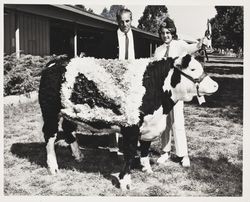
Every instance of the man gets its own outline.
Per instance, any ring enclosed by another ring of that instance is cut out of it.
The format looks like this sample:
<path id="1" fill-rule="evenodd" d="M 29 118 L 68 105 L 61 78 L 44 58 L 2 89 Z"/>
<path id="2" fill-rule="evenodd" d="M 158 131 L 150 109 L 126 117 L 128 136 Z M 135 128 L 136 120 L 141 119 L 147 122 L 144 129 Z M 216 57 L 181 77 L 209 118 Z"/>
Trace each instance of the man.
<path id="1" fill-rule="evenodd" d="M 112 31 L 103 33 L 103 37 L 98 48 L 98 56 L 96 57 L 110 59 L 114 59 L 118 58 L 122 60 L 127 59 L 132 59 L 139 58 L 138 54 L 139 52 L 135 49 L 139 46 L 136 46 L 136 41 L 134 41 L 134 36 L 133 32 L 131 28 L 132 18 L 132 13 L 129 9 L 125 8 L 121 8 L 123 9 L 118 10 L 116 17 L 116 18 L 118 24 L 118 28 L 116 32 Z M 127 44 L 128 52 L 126 57 L 126 37 L 127 39 Z"/>
<path id="2" fill-rule="evenodd" d="M 117 57 L 121 60 L 128 59 L 135 59 L 134 47 L 134 43 L 133 34 L 131 29 L 132 17 L 132 13 L 130 10 L 126 9 L 122 9 L 118 11 L 116 16 L 117 18 L 118 26 L 117 33 L 119 48 L 119 57 Z"/>
<path id="3" fill-rule="evenodd" d="M 124 8 L 119 10 L 118 11 L 116 15 L 118 25 L 117 34 L 116 38 L 117 38 L 116 42 L 118 46 L 114 46 L 118 48 L 116 55 L 120 60 L 135 59 L 135 53 L 134 42 L 133 33 L 131 29 L 132 17 L 132 12 L 128 9 Z M 115 134 L 111 134 L 110 137 L 110 151 L 117 152 L 118 155 L 122 155 L 122 136 L 119 132 Z"/>

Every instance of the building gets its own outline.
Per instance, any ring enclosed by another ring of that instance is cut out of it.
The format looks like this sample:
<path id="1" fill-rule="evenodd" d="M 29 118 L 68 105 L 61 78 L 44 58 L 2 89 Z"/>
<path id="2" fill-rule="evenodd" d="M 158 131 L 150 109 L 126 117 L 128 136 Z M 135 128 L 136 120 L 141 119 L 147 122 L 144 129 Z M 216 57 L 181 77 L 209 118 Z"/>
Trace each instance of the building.
<path id="1" fill-rule="evenodd" d="M 69 5 L 53 5 L 21 4 L 4 4 L 4 54 L 10 54 L 16 52 L 18 57 L 22 53 L 42 56 L 56 54 L 66 54 L 70 57 L 78 56 L 83 51 L 87 56 L 100 57 L 105 57 L 106 52 L 116 47 L 100 47 L 100 42 L 105 38 L 111 41 L 113 36 L 112 33 L 117 30 L 117 23 L 96 14 L 81 10 L 82 9 Z M 158 36 L 141 30 L 136 28 L 132 28 L 134 32 L 134 37 L 137 42 L 136 46 L 140 46 L 140 53 L 139 57 L 151 57 L 156 47 L 160 42 Z"/>

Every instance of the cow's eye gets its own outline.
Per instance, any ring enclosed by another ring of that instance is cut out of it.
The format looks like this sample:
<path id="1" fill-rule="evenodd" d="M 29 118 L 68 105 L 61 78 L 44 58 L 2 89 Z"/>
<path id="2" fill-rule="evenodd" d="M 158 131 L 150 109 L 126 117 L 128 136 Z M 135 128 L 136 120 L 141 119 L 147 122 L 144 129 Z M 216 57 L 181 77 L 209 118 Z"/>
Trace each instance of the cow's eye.
<path id="1" fill-rule="evenodd" d="M 195 71 L 195 69 L 191 69 L 191 71 Z"/>

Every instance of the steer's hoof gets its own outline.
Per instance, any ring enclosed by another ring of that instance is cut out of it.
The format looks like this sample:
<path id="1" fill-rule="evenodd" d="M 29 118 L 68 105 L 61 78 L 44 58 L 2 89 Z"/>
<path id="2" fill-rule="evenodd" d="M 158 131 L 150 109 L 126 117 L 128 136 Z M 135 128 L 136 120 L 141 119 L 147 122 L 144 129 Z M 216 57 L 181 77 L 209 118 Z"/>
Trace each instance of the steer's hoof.
<path id="1" fill-rule="evenodd" d="M 75 159 L 77 162 L 81 162 L 83 159 L 83 154 L 82 154 L 78 144 L 77 141 L 74 141 L 74 142 L 70 144 L 70 146 L 72 151 L 72 155 Z"/>
<path id="2" fill-rule="evenodd" d="M 54 175 L 55 175 L 60 173 L 58 168 L 48 168 L 48 170 L 49 174 Z"/>
<path id="3" fill-rule="evenodd" d="M 130 184 L 122 184 L 121 182 L 120 187 L 122 191 L 126 191 L 130 190 Z"/>
<path id="4" fill-rule="evenodd" d="M 140 162 L 142 167 L 142 171 L 148 173 L 149 174 L 153 173 L 150 163 L 150 161 L 148 155 L 147 157 L 142 157 L 140 158 Z"/>
<path id="5" fill-rule="evenodd" d="M 81 152 L 79 155 L 75 156 L 74 157 L 77 162 L 82 162 L 84 158 L 84 156 Z"/>
<path id="6" fill-rule="evenodd" d="M 170 156 L 170 152 L 166 152 L 166 153 L 161 155 L 157 160 L 157 163 L 161 165 L 165 165 L 163 166 L 167 165 L 167 164 L 169 161 L 171 157 Z"/>
<path id="7" fill-rule="evenodd" d="M 148 174 L 152 174 L 153 172 L 152 168 L 151 167 L 147 168 L 149 167 L 144 167 L 143 166 L 142 171 Z"/>
<path id="8" fill-rule="evenodd" d="M 187 168 L 190 167 L 190 160 L 188 156 L 184 156 L 181 162 L 181 164 L 182 166 Z"/>
<path id="9" fill-rule="evenodd" d="M 124 176 L 122 180 L 121 178 L 119 181 L 121 190 L 126 191 L 126 190 L 130 190 L 131 188 L 131 176 L 132 175 L 128 174 Z"/>
<path id="10" fill-rule="evenodd" d="M 47 160 L 48 172 L 53 175 L 56 174 L 60 173 L 59 172 L 58 165 L 56 160 L 55 155 L 49 155 L 47 158 Z"/>

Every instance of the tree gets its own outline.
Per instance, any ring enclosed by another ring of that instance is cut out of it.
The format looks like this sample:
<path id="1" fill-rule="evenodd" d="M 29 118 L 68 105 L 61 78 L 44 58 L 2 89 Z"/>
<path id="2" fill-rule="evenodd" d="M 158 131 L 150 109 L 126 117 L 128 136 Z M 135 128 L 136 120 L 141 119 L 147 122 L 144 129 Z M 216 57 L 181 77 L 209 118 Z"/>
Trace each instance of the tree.
<path id="1" fill-rule="evenodd" d="M 109 12 L 107 8 L 105 6 L 104 9 L 102 11 L 101 15 L 106 18 L 108 18 L 109 14 Z"/>
<path id="2" fill-rule="evenodd" d="M 87 11 L 93 13 L 93 9 L 89 8 L 88 9 L 83 5 L 73 5 L 78 8 L 79 8 L 84 11 Z"/>
<path id="3" fill-rule="evenodd" d="M 217 12 L 216 16 L 210 20 L 212 27 L 212 39 L 213 37 L 212 43 L 213 47 L 218 48 L 231 48 L 235 50 L 235 51 L 239 49 L 239 48 L 243 48 L 243 7 L 241 6 L 215 6 L 215 8 Z"/>
<path id="4" fill-rule="evenodd" d="M 168 15 L 168 10 L 166 6 L 154 6 L 147 5 L 144 10 L 143 15 L 138 21 L 139 22 L 138 27 L 138 28 L 149 32 L 156 33 L 158 32 L 159 25 L 160 25 L 164 18 L 165 19 Z"/>
<path id="5" fill-rule="evenodd" d="M 94 13 L 93 9 L 90 8 L 86 11 L 93 13 Z"/>
<path id="6" fill-rule="evenodd" d="M 123 8 L 125 8 L 125 6 L 123 5 L 111 5 L 109 10 L 105 7 L 103 10 L 101 14 L 102 16 L 111 20 L 116 21 L 116 15 L 117 11 Z"/>

